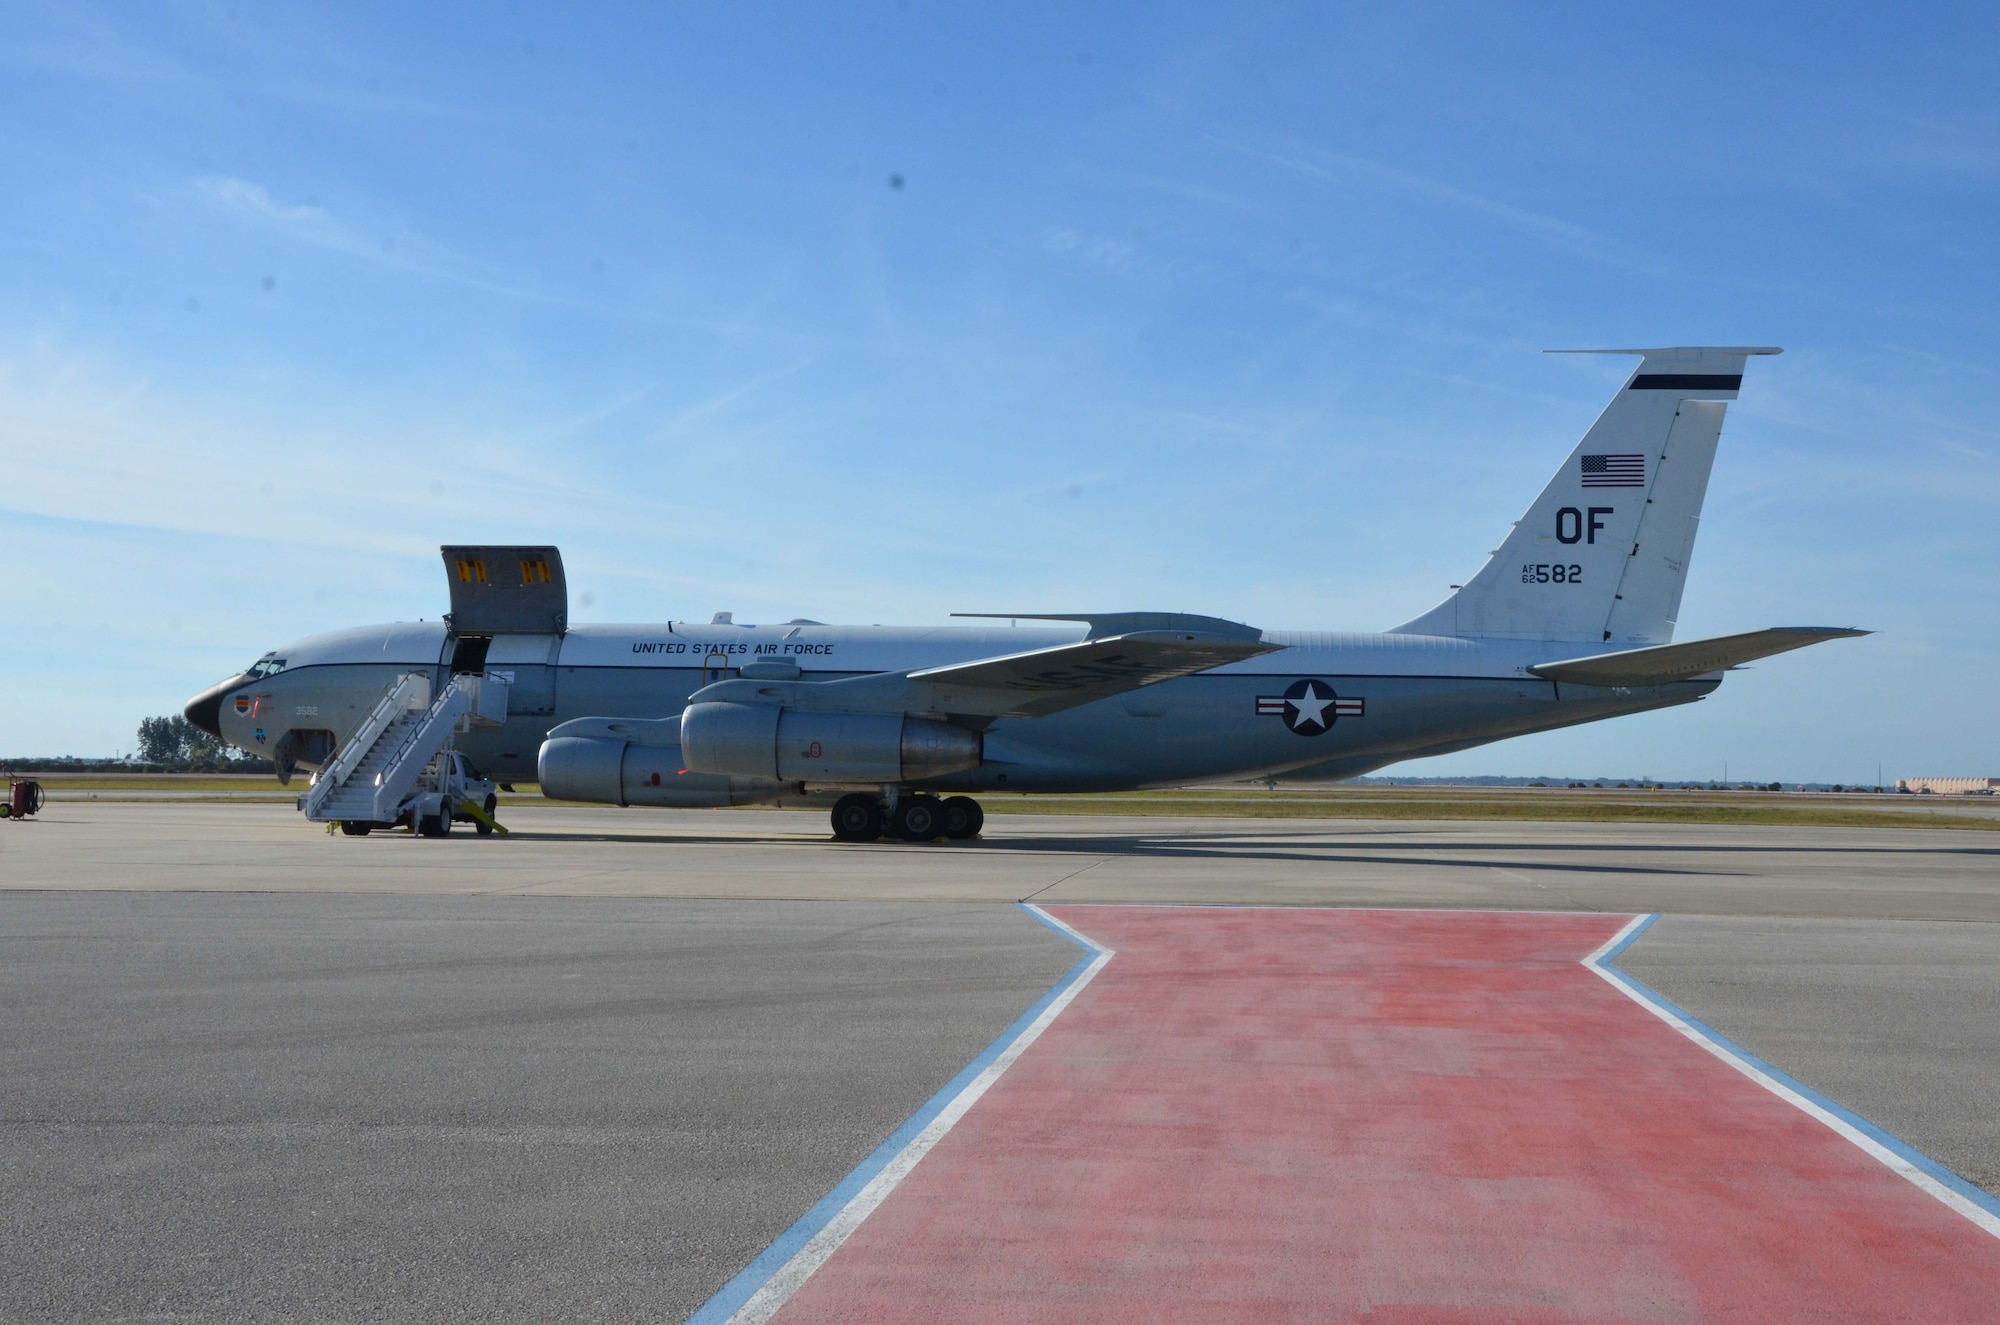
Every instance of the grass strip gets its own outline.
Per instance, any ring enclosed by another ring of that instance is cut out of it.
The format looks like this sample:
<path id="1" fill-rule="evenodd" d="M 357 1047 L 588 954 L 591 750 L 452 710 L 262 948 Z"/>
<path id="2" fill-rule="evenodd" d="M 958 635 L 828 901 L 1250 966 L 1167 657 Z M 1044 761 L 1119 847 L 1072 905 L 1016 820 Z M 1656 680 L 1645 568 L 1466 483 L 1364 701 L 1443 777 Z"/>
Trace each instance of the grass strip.
<path id="1" fill-rule="evenodd" d="M 1964 814 L 1781 807 L 1770 805 L 1588 803 L 1522 799 L 1257 799 L 1253 797 L 1134 796 L 1108 795 L 1083 797 L 1029 796 L 984 799 L 987 814 L 1111 815 L 1305 819 L 1359 819 L 1413 821 L 1541 821 L 1683 823 L 1786 827 L 1839 827 L 2000 831 L 2000 819 Z"/>
<path id="2" fill-rule="evenodd" d="M 295 778 L 292 789 L 284 788 L 270 775 L 211 776 L 182 774 L 148 774 L 93 776 L 42 775 L 29 773 L 17 775 L 22 780 L 36 780 L 48 791 L 87 791 L 110 792 L 134 791 L 215 792 L 262 792 L 296 795 L 306 782 L 304 775 Z"/>

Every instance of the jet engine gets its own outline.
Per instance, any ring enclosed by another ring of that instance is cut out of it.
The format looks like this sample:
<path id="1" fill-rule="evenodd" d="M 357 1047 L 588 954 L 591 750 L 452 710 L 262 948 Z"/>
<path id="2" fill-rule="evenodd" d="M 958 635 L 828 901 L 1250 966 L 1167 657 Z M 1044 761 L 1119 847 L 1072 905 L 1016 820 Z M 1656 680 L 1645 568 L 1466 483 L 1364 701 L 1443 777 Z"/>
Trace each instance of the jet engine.
<path id="1" fill-rule="evenodd" d="M 680 717 L 680 748 L 691 771 L 789 782 L 864 784 L 923 781 L 976 767 L 982 762 L 982 735 L 946 722 L 903 715 L 801 712 L 770 705 L 706 701 L 690 705 Z"/>
<path id="2" fill-rule="evenodd" d="M 748 804 L 775 799 L 787 788 L 775 779 L 690 771 L 683 759 L 675 720 L 627 720 L 587 718 L 559 724 L 542 744 L 536 761 L 542 794 L 555 799 L 608 804 L 695 808 Z"/>

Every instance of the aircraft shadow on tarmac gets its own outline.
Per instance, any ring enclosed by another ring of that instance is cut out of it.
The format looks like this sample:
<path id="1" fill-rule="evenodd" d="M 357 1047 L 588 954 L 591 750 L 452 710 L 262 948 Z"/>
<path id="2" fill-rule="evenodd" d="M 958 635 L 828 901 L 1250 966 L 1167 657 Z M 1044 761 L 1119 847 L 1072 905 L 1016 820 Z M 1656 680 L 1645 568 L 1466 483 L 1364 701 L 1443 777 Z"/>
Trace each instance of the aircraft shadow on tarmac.
<path id="1" fill-rule="evenodd" d="M 1349 835 L 1321 826 L 1274 827 L 1227 834 L 1060 836 L 985 836 L 965 842 L 909 843 L 886 840 L 870 844 L 836 843 L 829 835 L 814 833 L 719 834 L 668 830 L 636 833 L 556 832 L 514 829 L 508 841 L 559 843 L 601 842 L 632 845 L 761 846 L 836 847 L 843 851 L 904 852 L 929 848 L 990 853 L 1039 853 L 1207 858 L 1217 856 L 1251 859 L 1366 860 L 1382 863 L 1404 863 L 1399 856 L 1361 857 L 1328 854 L 1365 845 L 1370 851 L 1422 853 L 1424 864 L 1487 864 L 1491 861 L 1457 862 L 1436 857 L 1472 853 L 1588 854 L 1761 855 L 1890 855 L 1907 858 L 2000 856 L 2000 846 L 1765 843 L 1699 843 L 1664 841 L 1528 842 L 1453 839 L 1395 843 L 1396 829 Z M 1289 837 L 1304 839 L 1294 848 L 1249 849 L 1236 845 Z M 1540 868 L 1598 868 L 1562 866 L 1539 860 L 1528 863 Z M 1407 831 L 1424 831 L 1437 825 L 1428 823 Z M 1614 872 L 1647 872 L 1618 866 Z M 1705 871 L 1655 870 L 1664 873 Z"/>
<path id="2" fill-rule="evenodd" d="M 1369 842 L 1370 853 L 1339 849 L 1341 843 L 1327 843 L 1327 847 L 1247 848 L 1220 842 L 1201 843 L 1134 835 L 1069 838 L 987 838 L 933 848 L 989 854 L 1050 854 L 1147 859 L 1265 861 L 1306 864 L 1353 864 L 1481 869 L 1504 867 L 1587 874 L 1744 877 L 1741 871 L 1612 864 L 1603 865 L 1512 859 L 1455 859 L 1452 855 L 1478 851 L 1521 851 L 1521 844 L 1410 844 L 1406 854 L 1385 854 L 1381 843 Z M 515 831 L 511 840 L 559 843 L 605 842 L 638 845 L 831 847 L 830 839 L 807 835 L 607 834 L 540 833 Z M 863 847 L 841 843 L 841 851 L 909 853 L 935 844 L 885 843 Z M 1679 848 L 1632 847 L 1625 850 L 1675 850 Z M 1586 846 L 1563 849 L 1598 850 Z"/>

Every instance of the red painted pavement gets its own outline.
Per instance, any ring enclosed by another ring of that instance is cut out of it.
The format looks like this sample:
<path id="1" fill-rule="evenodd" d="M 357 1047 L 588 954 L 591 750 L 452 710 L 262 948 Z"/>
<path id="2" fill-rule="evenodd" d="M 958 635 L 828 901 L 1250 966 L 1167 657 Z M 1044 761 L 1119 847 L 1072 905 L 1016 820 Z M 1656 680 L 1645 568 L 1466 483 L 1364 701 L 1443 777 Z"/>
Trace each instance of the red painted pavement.
<path id="1" fill-rule="evenodd" d="M 1050 911 L 1119 955 L 780 1312 L 777 1321 L 1096 1320 L 1639 1321 L 2000 1321 L 2000 1242 L 1684 1039 L 1577 963 L 1625 924 L 1625 917 L 1481 913 L 1070 907 Z"/>

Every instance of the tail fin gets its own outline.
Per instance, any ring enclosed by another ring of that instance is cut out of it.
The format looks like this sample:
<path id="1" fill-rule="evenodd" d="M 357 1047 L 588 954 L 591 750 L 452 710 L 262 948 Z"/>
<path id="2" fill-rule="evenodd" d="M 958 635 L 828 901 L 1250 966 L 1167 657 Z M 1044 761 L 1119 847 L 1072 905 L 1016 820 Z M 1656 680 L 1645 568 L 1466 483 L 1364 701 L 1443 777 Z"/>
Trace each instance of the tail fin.
<path id="1" fill-rule="evenodd" d="M 1736 399 L 1747 356 L 1780 353 L 1774 348 L 1687 347 L 1608 351 L 1642 356 L 1636 370 L 1479 574 L 1436 608 L 1395 629 L 1399 633 L 1644 645 L 1670 642 L 1727 401 Z"/>

